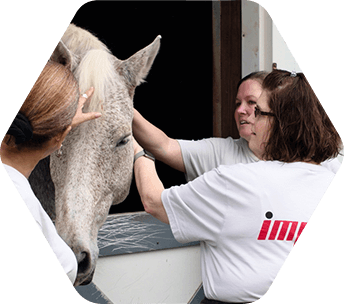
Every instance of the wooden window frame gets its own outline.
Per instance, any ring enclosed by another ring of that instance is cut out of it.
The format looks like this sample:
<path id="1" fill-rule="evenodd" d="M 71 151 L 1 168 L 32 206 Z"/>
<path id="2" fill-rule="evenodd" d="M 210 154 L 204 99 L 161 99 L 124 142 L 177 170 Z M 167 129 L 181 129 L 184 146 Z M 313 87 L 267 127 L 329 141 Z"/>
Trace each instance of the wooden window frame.
<path id="1" fill-rule="evenodd" d="M 221 137 L 225 138 L 229 136 L 235 138 L 239 138 L 239 134 L 237 128 L 234 118 L 235 106 L 235 100 L 237 92 L 237 85 L 242 76 L 242 51 L 241 0 L 237 1 L 214 1 L 212 10 L 213 22 L 213 135 L 216 137 Z"/>

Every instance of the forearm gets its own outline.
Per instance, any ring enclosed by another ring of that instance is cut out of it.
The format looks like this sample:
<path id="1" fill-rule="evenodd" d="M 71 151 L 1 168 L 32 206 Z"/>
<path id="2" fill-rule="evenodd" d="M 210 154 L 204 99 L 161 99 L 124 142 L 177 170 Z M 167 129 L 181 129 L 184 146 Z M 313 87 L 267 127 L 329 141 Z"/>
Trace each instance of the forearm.
<path id="1" fill-rule="evenodd" d="M 161 195 L 164 189 L 164 187 L 157 174 L 154 161 L 151 160 L 145 157 L 139 157 L 134 164 L 134 169 L 136 185 L 143 205 L 145 209 L 145 211 L 164 223 L 169 224 L 168 218 L 164 207 L 161 199 Z M 138 148 L 135 153 L 139 152 Z"/>
<path id="2" fill-rule="evenodd" d="M 181 150 L 178 142 L 174 139 L 169 138 L 164 132 L 156 127 L 145 119 L 138 111 L 134 109 L 133 130 L 134 135 L 137 140 L 144 149 L 150 152 L 154 155 L 156 159 L 161 161 L 165 163 L 173 168 L 182 172 L 185 172 L 185 168 L 184 163 L 182 157 Z"/>
<path id="3" fill-rule="evenodd" d="M 138 111 L 134 109 L 133 130 L 134 136 L 141 146 L 145 149 L 154 154 L 157 159 L 159 159 L 159 156 L 164 153 L 165 147 L 168 143 L 169 139 L 165 133 L 156 127 L 144 118 Z"/>

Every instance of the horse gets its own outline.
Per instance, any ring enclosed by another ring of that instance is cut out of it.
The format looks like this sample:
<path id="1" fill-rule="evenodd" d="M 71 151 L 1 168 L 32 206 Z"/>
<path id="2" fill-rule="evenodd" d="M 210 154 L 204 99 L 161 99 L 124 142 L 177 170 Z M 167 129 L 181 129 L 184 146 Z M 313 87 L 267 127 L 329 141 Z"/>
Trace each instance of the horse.
<path id="1" fill-rule="evenodd" d="M 135 88 L 144 81 L 149 72 L 160 47 L 161 36 L 157 36 L 153 42 L 130 57 L 126 60 L 119 60 L 110 51 L 96 36 L 71 23 L 49 59 L 58 62 L 70 68 L 79 84 L 81 94 L 92 86 L 95 90 L 93 95 L 84 106 L 83 111 L 90 112 L 97 111 L 103 113 L 100 118 L 82 124 L 71 131 L 66 138 L 60 151 L 55 152 L 48 158 L 40 162 L 30 177 L 29 181 L 35 193 L 53 220 L 58 233 L 74 252 L 78 262 L 78 273 L 74 286 L 89 284 L 92 280 L 99 251 L 97 244 L 98 231 L 105 221 L 112 204 L 118 204 L 124 200 L 129 192 L 132 179 L 133 165 L 133 142 L 132 135 L 133 99 Z"/>

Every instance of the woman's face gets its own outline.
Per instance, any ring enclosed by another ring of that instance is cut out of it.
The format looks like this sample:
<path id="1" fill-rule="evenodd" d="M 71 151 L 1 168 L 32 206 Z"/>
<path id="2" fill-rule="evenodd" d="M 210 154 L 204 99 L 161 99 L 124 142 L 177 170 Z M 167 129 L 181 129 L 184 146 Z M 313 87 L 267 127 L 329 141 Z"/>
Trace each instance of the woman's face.
<path id="1" fill-rule="evenodd" d="M 250 128 L 250 136 L 249 147 L 254 154 L 260 159 L 263 159 L 263 155 L 265 151 L 265 147 L 270 135 L 271 125 L 271 121 L 272 117 L 267 115 L 258 115 L 255 118 L 255 112 L 253 111 L 248 119 Z M 269 98 L 267 92 L 263 91 L 257 102 L 256 106 L 260 111 L 265 112 L 272 112 L 268 104 Z"/>
<path id="2" fill-rule="evenodd" d="M 252 79 L 248 79 L 240 85 L 237 93 L 236 102 L 235 119 L 237 127 L 240 137 L 244 138 L 249 142 L 251 134 L 251 127 L 247 120 L 250 115 L 254 112 L 254 109 L 258 99 L 262 93 L 262 89 L 261 84 L 257 81 Z"/>

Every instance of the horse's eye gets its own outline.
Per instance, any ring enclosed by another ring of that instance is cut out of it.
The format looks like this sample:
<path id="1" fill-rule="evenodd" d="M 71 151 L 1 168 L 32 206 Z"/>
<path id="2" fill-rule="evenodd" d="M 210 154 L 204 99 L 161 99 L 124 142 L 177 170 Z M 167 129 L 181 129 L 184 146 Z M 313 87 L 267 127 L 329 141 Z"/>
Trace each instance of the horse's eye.
<path id="1" fill-rule="evenodd" d="M 127 135 L 123 137 L 116 143 L 116 147 L 120 147 L 126 145 L 130 140 L 130 135 Z"/>

